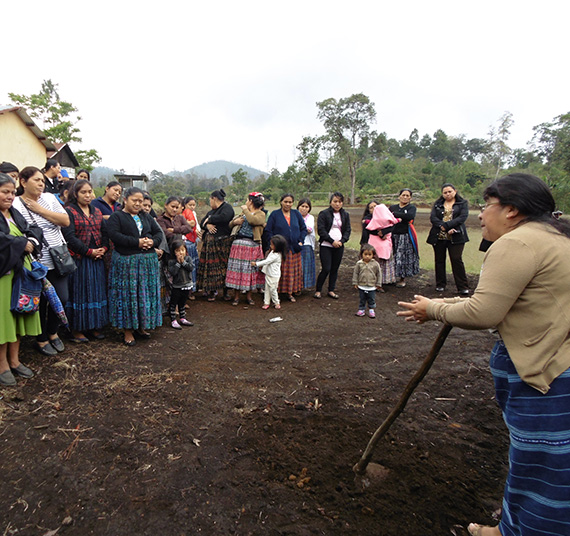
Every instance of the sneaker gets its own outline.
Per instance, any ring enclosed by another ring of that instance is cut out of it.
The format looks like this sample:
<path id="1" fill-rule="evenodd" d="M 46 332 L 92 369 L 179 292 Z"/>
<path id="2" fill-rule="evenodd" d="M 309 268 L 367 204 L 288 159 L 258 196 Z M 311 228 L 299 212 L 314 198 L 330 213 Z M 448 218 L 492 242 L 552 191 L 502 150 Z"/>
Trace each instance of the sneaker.
<path id="1" fill-rule="evenodd" d="M 171 327 L 174 329 L 181 330 L 182 328 L 180 324 L 179 324 L 177 320 L 173 320 L 171 323 Z"/>
<path id="2" fill-rule="evenodd" d="M 180 318 L 179 323 L 180 325 L 185 326 L 192 326 L 194 325 L 193 322 L 190 321 L 185 318 Z"/>
<path id="3" fill-rule="evenodd" d="M 372 309 L 371 308 L 368 312 L 368 316 L 371 318 L 376 318 L 375 311 Z"/>
<path id="4" fill-rule="evenodd" d="M 361 317 L 365 316 L 365 311 L 363 310 L 358 310 L 355 314 L 356 316 Z"/>

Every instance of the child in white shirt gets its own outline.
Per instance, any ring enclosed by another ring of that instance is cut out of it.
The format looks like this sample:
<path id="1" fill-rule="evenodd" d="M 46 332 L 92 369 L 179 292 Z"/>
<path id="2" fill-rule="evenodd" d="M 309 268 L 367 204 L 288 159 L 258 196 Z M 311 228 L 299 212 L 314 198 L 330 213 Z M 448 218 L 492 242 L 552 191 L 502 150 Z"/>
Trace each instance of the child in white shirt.
<path id="1" fill-rule="evenodd" d="M 287 248 L 287 241 L 282 235 L 275 235 L 271 238 L 270 245 L 270 250 L 266 258 L 257 262 L 252 261 L 252 266 L 256 267 L 260 267 L 265 276 L 264 304 L 261 309 L 267 310 L 270 306 L 270 302 L 273 301 L 276 310 L 281 308 L 277 289 L 278 289 L 279 280 L 281 275 L 281 263 L 285 261 Z"/>

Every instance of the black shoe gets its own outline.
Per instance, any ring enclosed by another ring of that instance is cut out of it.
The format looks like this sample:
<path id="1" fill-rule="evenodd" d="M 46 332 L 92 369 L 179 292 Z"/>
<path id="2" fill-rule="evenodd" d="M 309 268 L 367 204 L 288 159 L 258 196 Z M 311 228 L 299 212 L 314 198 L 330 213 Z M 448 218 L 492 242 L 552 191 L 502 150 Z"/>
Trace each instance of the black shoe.
<path id="1" fill-rule="evenodd" d="M 129 341 L 125 340 L 123 340 L 124 345 L 130 347 L 132 347 L 136 345 L 136 341 L 137 340 L 133 339 Z"/>
<path id="2" fill-rule="evenodd" d="M 464 289 L 459 292 L 460 295 L 464 296 L 468 296 L 470 294 L 470 290 L 468 289 Z"/>
<path id="3" fill-rule="evenodd" d="M 49 340 L 49 344 L 58 352 L 63 352 L 65 349 L 63 343 L 59 337 L 54 338 L 56 339 L 51 339 Z"/>
<path id="4" fill-rule="evenodd" d="M 443 287 L 436 287 L 435 291 L 437 292 L 441 292 L 440 293 L 445 291 L 445 288 Z"/>
<path id="5" fill-rule="evenodd" d="M 151 334 L 147 332 L 142 332 L 134 329 L 133 334 L 135 338 L 145 339 L 149 339 L 151 338 Z"/>
<path id="6" fill-rule="evenodd" d="M 52 357 L 54 356 L 58 353 L 54 347 L 49 343 L 43 346 L 40 346 L 37 342 L 34 344 L 34 348 L 40 353 L 46 356 Z"/>

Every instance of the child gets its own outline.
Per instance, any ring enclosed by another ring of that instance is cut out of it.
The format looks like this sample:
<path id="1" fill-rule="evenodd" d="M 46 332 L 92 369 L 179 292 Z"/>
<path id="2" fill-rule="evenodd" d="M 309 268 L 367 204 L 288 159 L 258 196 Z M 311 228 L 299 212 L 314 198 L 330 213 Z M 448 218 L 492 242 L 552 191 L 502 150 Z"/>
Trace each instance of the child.
<path id="1" fill-rule="evenodd" d="M 307 233 L 301 250 L 302 256 L 303 280 L 305 290 L 315 286 L 316 280 L 315 259 L 315 255 L 314 251 L 316 242 L 315 237 L 315 223 L 314 218 L 310 213 L 312 206 L 309 198 L 302 198 L 298 203 L 297 208 L 303 217 L 307 229 Z"/>
<path id="2" fill-rule="evenodd" d="M 281 308 L 277 289 L 278 289 L 279 280 L 281 275 L 281 263 L 285 261 L 287 250 L 287 241 L 282 235 L 275 235 L 271 238 L 270 245 L 270 251 L 268 255 L 265 259 L 257 261 L 252 261 L 252 266 L 257 267 L 261 267 L 262 271 L 265 275 L 264 304 L 261 309 L 268 310 L 272 299 L 276 310 Z"/>
<path id="3" fill-rule="evenodd" d="M 185 305 L 192 287 L 192 282 L 193 262 L 187 254 L 186 244 L 180 239 L 174 239 L 171 243 L 171 250 L 174 254 L 174 257 L 168 261 L 168 269 L 172 277 L 172 287 L 169 307 L 169 311 L 171 318 L 171 327 L 175 329 L 182 329 L 182 326 L 193 326 L 193 323 L 186 319 Z M 176 319 L 176 312 L 177 306 L 180 319 L 178 323 Z"/>
<path id="4" fill-rule="evenodd" d="M 360 243 L 361 245 L 368 243 L 369 234 L 370 234 L 366 227 L 370 222 L 372 218 L 372 214 L 374 209 L 378 203 L 372 199 L 366 206 L 363 214 L 361 224 L 362 222 L 362 233 Z"/>
<path id="5" fill-rule="evenodd" d="M 366 302 L 368 302 L 368 317 L 375 318 L 375 310 L 376 305 L 375 301 L 376 289 L 382 289 L 382 276 L 379 263 L 374 259 L 375 253 L 375 248 L 369 244 L 362 244 L 360 252 L 360 259 L 355 266 L 353 273 L 353 284 L 355 288 L 359 290 L 359 307 L 356 316 L 362 317 L 365 316 L 365 310 Z"/>
<path id="6" fill-rule="evenodd" d="M 194 265 L 193 276 L 193 286 L 192 291 L 196 290 L 195 288 L 199 258 L 197 247 L 198 241 L 199 243 L 198 234 L 201 231 L 195 210 L 196 206 L 196 199 L 192 196 L 188 196 L 183 199 L 184 209 L 182 214 L 185 218 L 192 228 L 191 232 L 185 235 L 184 239 L 188 254 L 191 258 Z M 196 299 L 191 293 L 190 300 Z"/>

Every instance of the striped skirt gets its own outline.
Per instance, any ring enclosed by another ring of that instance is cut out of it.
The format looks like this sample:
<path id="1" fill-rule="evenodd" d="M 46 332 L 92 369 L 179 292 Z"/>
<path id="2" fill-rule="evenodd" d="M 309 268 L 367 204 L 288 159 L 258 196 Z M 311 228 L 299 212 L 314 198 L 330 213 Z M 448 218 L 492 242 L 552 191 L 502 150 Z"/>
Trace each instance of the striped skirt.
<path id="1" fill-rule="evenodd" d="M 382 283 L 385 284 L 396 283 L 395 266 L 394 259 L 393 255 L 388 259 L 377 259 L 380 265 L 382 276 Z"/>
<path id="2" fill-rule="evenodd" d="M 311 245 L 303 245 L 301 251 L 302 262 L 303 276 L 303 284 L 305 289 L 309 289 L 315 286 L 316 282 L 315 254 L 315 252 Z"/>
<path id="3" fill-rule="evenodd" d="M 203 242 L 200 254 L 198 271 L 197 276 L 197 288 L 206 292 L 213 292 L 213 291 L 224 289 L 229 254 L 233 239 L 229 236 L 218 237 L 204 231 L 203 238 Z"/>
<path id="4" fill-rule="evenodd" d="M 289 250 L 287 254 L 285 262 L 281 265 L 281 276 L 278 288 L 278 292 L 290 295 L 302 291 L 303 287 L 303 273 L 301 256 L 301 252 L 295 253 Z"/>
<path id="5" fill-rule="evenodd" d="M 229 257 L 225 283 L 226 287 L 244 291 L 250 291 L 258 288 L 262 288 L 264 283 L 264 274 L 251 265 L 252 261 L 256 261 L 264 259 L 261 245 L 248 238 L 237 238 L 232 244 Z"/>
<path id="6" fill-rule="evenodd" d="M 95 260 L 89 257 L 74 258 L 78 269 L 68 276 L 69 300 L 65 305 L 65 310 L 71 329 L 77 331 L 96 330 L 105 326 L 109 320 L 109 314 L 106 287 L 105 265 L 103 260 Z"/>
<path id="7" fill-rule="evenodd" d="M 159 262 L 156 254 L 121 255 L 117 251 L 113 251 L 109 279 L 109 289 L 108 293 L 110 321 L 114 327 L 126 329 L 153 329 L 162 324 L 160 293 Z"/>
<path id="8" fill-rule="evenodd" d="M 510 433 L 509 468 L 504 494 L 502 519 L 499 526 L 502 536 L 570 535 L 570 368 L 553 381 L 547 394 L 543 394 L 522 381 L 516 370 L 502 341 L 497 341 L 490 357 L 490 365 L 495 384 L 496 398 L 503 412 L 503 416 Z"/>
<path id="9" fill-rule="evenodd" d="M 190 256 L 194 266 L 193 270 L 192 279 L 192 287 L 191 291 L 194 292 L 196 291 L 197 274 L 199 262 L 199 256 L 197 247 L 197 243 L 186 240 L 185 239 L 185 243 L 188 255 Z"/>
<path id="10" fill-rule="evenodd" d="M 416 251 L 408 234 L 392 234 L 393 252 L 395 267 L 395 274 L 397 278 L 403 278 L 415 276 L 419 273 L 420 269 L 418 253 Z"/>

